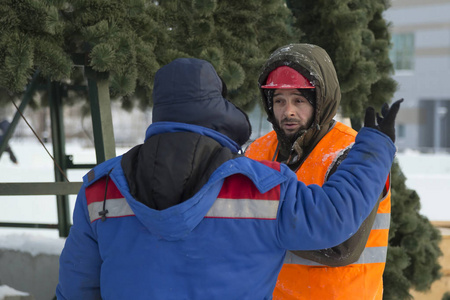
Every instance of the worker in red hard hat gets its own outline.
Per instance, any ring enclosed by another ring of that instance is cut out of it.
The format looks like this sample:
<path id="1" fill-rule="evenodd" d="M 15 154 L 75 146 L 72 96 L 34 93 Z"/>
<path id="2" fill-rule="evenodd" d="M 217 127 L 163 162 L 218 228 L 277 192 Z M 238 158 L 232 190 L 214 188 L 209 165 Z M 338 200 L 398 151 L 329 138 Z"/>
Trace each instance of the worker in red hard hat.
<path id="1" fill-rule="evenodd" d="M 274 130 L 254 141 L 244 152 L 247 157 L 258 160 L 270 160 L 284 163 L 297 174 L 297 179 L 307 184 L 323 185 L 346 156 L 355 141 L 356 131 L 349 127 L 333 119 L 337 112 L 341 98 L 341 94 L 336 71 L 330 58 L 324 49 L 315 45 L 307 44 L 292 44 L 277 49 L 268 59 L 259 78 L 259 83 L 263 105 Z M 388 178 L 384 188 L 380 193 L 379 203 L 361 226 L 359 230 L 345 242 L 332 248 L 312 251 L 291 251 L 287 254 L 273 294 L 273 299 L 381 299 L 383 288 L 382 277 L 385 265 L 390 221 L 390 183 Z"/>
<path id="2" fill-rule="evenodd" d="M 315 87 L 308 79 L 295 70 L 288 66 L 280 66 L 270 72 L 265 84 L 261 88 L 265 89 L 271 103 L 268 104 L 273 111 L 274 117 L 277 124 L 286 136 L 292 141 L 307 130 L 311 125 L 314 113 L 315 99 Z"/>

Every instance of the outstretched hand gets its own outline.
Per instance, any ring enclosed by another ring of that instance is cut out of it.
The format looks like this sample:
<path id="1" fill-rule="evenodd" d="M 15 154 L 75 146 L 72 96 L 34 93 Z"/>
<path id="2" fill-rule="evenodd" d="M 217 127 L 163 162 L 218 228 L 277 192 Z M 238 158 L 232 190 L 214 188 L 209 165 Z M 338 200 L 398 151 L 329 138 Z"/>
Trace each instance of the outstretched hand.
<path id="1" fill-rule="evenodd" d="M 367 107 L 365 115 L 364 126 L 376 129 L 382 132 L 390 137 L 393 142 L 395 142 L 395 119 L 400 107 L 400 103 L 403 102 L 403 98 L 398 100 L 392 104 L 390 108 L 388 104 L 384 103 L 381 109 L 381 117 L 377 112 L 376 117 L 377 122 L 375 124 L 375 111 L 373 107 Z"/>

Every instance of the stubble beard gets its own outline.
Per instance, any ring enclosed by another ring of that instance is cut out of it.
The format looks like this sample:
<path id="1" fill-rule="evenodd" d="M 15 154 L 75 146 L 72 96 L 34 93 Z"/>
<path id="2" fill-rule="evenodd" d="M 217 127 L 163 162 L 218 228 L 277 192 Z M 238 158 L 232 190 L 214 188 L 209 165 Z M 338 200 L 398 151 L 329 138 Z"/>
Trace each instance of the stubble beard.
<path id="1" fill-rule="evenodd" d="M 279 122 L 279 124 L 280 128 L 283 132 L 286 137 L 293 143 L 306 129 L 307 128 L 303 125 L 299 125 L 301 126 L 294 132 L 290 131 L 287 131 L 282 127 L 283 123 L 297 123 L 301 124 L 301 121 L 297 119 L 291 118 L 286 118 Z"/>

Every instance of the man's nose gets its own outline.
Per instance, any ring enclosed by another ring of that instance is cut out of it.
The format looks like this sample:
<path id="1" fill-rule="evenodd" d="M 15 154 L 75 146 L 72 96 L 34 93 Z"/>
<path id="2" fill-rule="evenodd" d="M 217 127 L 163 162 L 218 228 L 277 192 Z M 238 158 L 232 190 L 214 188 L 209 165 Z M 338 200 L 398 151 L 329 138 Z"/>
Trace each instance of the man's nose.
<path id="1" fill-rule="evenodd" d="M 287 103 L 286 107 L 285 112 L 284 111 L 286 117 L 291 117 L 295 115 L 294 108 L 293 104 Z"/>

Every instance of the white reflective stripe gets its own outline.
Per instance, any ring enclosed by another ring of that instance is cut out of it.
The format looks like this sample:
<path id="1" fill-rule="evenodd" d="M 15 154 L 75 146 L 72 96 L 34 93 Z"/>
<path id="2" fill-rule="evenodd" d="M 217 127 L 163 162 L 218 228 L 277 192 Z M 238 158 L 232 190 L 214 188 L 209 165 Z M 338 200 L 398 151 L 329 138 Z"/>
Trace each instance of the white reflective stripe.
<path id="1" fill-rule="evenodd" d="M 385 263 L 386 261 L 387 251 L 387 247 L 368 247 L 366 248 L 365 248 L 359 259 L 354 263 L 352 264 L 360 264 L 379 263 Z"/>
<path id="2" fill-rule="evenodd" d="M 134 213 L 128 204 L 125 198 L 120 198 L 116 199 L 106 199 L 105 209 L 108 210 L 106 217 L 114 217 L 127 216 L 134 215 Z M 89 216 L 91 222 L 102 217 L 98 213 L 103 210 L 103 201 L 99 202 L 94 202 L 88 205 Z"/>
<path id="3" fill-rule="evenodd" d="M 279 200 L 264 200 L 242 199 L 236 199 L 218 198 L 210 209 L 206 215 L 206 217 L 229 218 L 246 218 L 269 219 L 276 219 L 278 210 Z"/>
<path id="4" fill-rule="evenodd" d="M 363 251 L 359 259 L 354 263 L 349 265 L 361 264 L 380 263 L 385 263 L 386 259 L 387 251 L 387 247 L 366 247 Z M 296 255 L 289 251 L 287 251 L 285 259 L 283 264 L 295 264 L 311 266 L 326 266 L 319 263 L 302 258 Z"/>
<path id="5" fill-rule="evenodd" d="M 376 216 L 372 229 L 389 229 L 390 225 L 390 213 L 378 213 Z"/>

